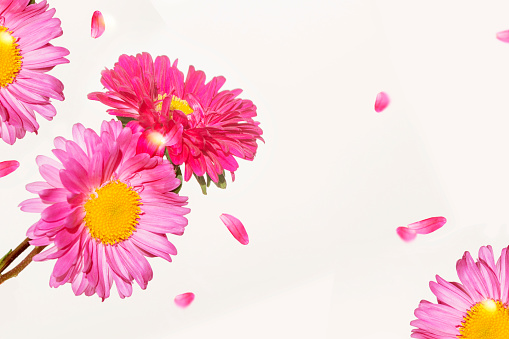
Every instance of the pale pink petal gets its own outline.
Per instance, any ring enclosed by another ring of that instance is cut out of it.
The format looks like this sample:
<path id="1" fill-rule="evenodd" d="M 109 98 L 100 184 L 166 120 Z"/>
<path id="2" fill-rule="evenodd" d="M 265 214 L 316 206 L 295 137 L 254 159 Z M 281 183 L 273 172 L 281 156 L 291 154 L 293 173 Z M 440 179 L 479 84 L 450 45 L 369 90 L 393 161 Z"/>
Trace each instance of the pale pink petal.
<path id="1" fill-rule="evenodd" d="M 220 217 L 223 222 L 231 233 L 235 238 L 235 239 L 241 243 L 241 244 L 246 245 L 249 243 L 249 238 L 247 233 L 241 221 L 235 217 L 231 215 L 223 213 Z"/>
<path id="2" fill-rule="evenodd" d="M 190 292 L 186 293 L 184 293 L 176 296 L 174 299 L 175 304 L 180 307 L 183 308 L 185 308 L 189 306 L 193 301 L 195 297 L 194 293 Z"/>
<path id="3" fill-rule="evenodd" d="M 19 166 L 19 162 L 14 160 L 10 160 L 12 161 L 6 161 L 0 162 L 0 177 L 3 177 L 11 173 L 16 170 Z"/>
<path id="4" fill-rule="evenodd" d="M 413 223 L 408 225 L 408 228 L 414 231 L 418 234 L 429 234 L 442 227 L 446 222 L 447 221 L 445 217 L 433 217 L 424 220 Z"/>
<path id="5" fill-rule="evenodd" d="M 497 33 L 496 36 L 497 39 L 503 42 L 508 43 L 509 43 L 509 30 L 505 30 L 507 31 L 502 31 Z"/>
<path id="6" fill-rule="evenodd" d="M 91 37 L 95 39 L 98 38 L 104 33 L 105 29 L 105 25 L 104 18 L 101 12 L 96 10 L 93 14 L 91 24 Z"/>
<path id="7" fill-rule="evenodd" d="M 381 92 L 379 93 L 378 93 L 376 98 L 375 105 L 374 107 L 376 112 L 379 113 L 386 109 L 390 102 L 390 99 L 386 92 Z"/>
<path id="8" fill-rule="evenodd" d="M 401 239 L 407 242 L 414 240 L 417 234 L 415 231 L 410 229 L 406 227 L 398 227 L 396 230 L 397 234 L 399 235 Z"/>

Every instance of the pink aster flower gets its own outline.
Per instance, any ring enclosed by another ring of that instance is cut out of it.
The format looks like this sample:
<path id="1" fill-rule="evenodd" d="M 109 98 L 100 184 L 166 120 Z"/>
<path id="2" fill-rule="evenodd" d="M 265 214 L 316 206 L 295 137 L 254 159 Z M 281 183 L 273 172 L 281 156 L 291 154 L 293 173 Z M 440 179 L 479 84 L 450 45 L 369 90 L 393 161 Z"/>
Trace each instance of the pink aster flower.
<path id="1" fill-rule="evenodd" d="M 111 107 L 108 112 L 121 118 L 134 119 L 129 126 L 138 125 L 146 132 L 139 142 L 145 144 L 145 148 L 155 150 L 159 155 L 166 149 L 171 160 L 176 165 L 185 164 L 184 180 L 188 181 L 193 174 L 200 178 L 206 174 L 215 182 L 224 182 L 224 170 L 230 171 L 234 181 L 234 171 L 239 167 L 235 157 L 253 161 L 257 148 L 257 140 L 262 140 L 262 131 L 253 119 L 256 115 L 256 107 L 251 101 L 238 98 L 241 89 L 219 91 L 225 82 L 225 78 L 221 76 L 213 78 L 205 84 L 205 73 L 190 66 L 186 79 L 183 74 L 177 67 L 177 60 L 172 64 L 167 56 L 158 56 L 154 62 L 148 52 L 134 56 L 122 55 L 111 70 L 107 69 L 102 72 L 101 82 L 108 91 L 104 93 L 100 92 L 89 93 L 89 99 L 97 100 Z"/>
<path id="2" fill-rule="evenodd" d="M 461 283 L 449 282 L 436 275 L 437 282 L 430 282 L 430 288 L 437 298 L 437 304 L 423 300 L 415 311 L 415 315 L 418 319 L 411 322 L 414 327 L 411 337 L 421 339 L 473 338 L 480 339 L 502 339 L 509 338 L 509 247 L 503 249 L 500 258 L 495 262 L 491 246 L 483 247 L 479 249 L 479 258 L 475 263 L 468 251 L 457 263 L 456 268 Z"/>
<path id="3" fill-rule="evenodd" d="M 34 111 L 48 120 L 52 119 L 56 112 L 49 99 L 64 100 L 62 83 L 54 77 L 45 73 L 57 65 L 70 62 L 63 57 L 69 54 L 68 49 L 53 46 L 49 41 L 62 35 L 59 19 L 53 17 L 55 9 L 48 10 L 48 5 L 45 0 L 28 6 L 29 0 L 1 0 L 0 5 L 0 136 L 5 142 L 12 144 L 18 139 L 24 138 L 26 132 L 37 132 L 39 127 Z"/>
<path id="4" fill-rule="evenodd" d="M 145 290 L 153 274 L 146 257 L 159 257 L 171 261 L 170 255 L 177 254 L 176 248 L 168 241 L 166 233 L 182 235 L 188 222 L 184 216 L 190 210 L 184 207 L 188 198 L 169 192 L 181 183 L 175 178 L 174 169 L 170 162 L 159 157 L 150 157 L 147 153 L 136 154 L 136 146 L 140 133 L 134 133 L 128 128 L 123 128 L 121 122 L 113 121 L 102 123 L 100 135 L 78 123 L 73 128 L 73 141 L 58 137 L 54 141 L 56 149 L 52 150 L 58 161 L 45 156 L 36 157 L 40 172 L 45 181 L 28 184 L 26 189 L 40 196 L 20 203 L 22 211 L 41 213 L 41 219 L 26 232 L 31 244 L 37 246 L 52 245 L 49 249 L 35 256 L 34 261 L 57 259 L 50 280 L 50 287 L 57 287 L 67 282 L 71 283 L 75 294 L 91 295 L 95 293 L 104 300 L 109 296 L 111 287 L 114 281 L 121 299 L 131 295 L 133 279 Z"/>

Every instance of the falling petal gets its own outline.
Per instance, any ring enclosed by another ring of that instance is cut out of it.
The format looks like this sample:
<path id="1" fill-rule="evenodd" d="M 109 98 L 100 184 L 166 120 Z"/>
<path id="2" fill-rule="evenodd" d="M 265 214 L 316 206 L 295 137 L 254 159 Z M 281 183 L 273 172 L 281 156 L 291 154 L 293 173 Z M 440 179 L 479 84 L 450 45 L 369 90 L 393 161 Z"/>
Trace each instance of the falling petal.
<path id="1" fill-rule="evenodd" d="M 3 177 L 11 173 L 16 170 L 19 166 L 20 165 L 18 161 L 12 160 L 10 161 L 6 161 L 0 162 L 0 177 Z"/>
<path id="2" fill-rule="evenodd" d="M 497 39 L 503 42 L 508 43 L 509 43 L 509 30 L 505 30 L 507 31 L 502 31 L 497 33 L 496 36 Z"/>
<path id="3" fill-rule="evenodd" d="M 193 301 L 195 297 L 194 293 L 190 292 L 186 293 L 184 293 L 176 296 L 174 299 L 175 304 L 180 307 L 183 308 L 185 308 L 189 306 Z"/>
<path id="4" fill-rule="evenodd" d="M 91 24 L 91 35 L 94 39 L 98 38 L 104 33 L 105 29 L 105 25 L 104 18 L 101 12 L 96 10 L 93 14 Z"/>
<path id="5" fill-rule="evenodd" d="M 246 245 L 249 243 L 249 238 L 247 233 L 241 221 L 235 217 L 231 215 L 223 213 L 220 217 L 223 222 L 231 233 L 235 238 L 235 239 L 241 243 L 241 244 Z"/>
<path id="6" fill-rule="evenodd" d="M 398 227 L 396 230 L 397 234 L 399 235 L 401 239 L 407 242 L 414 240 L 417 234 L 415 231 L 410 229 L 406 227 Z"/>
<path id="7" fill-rule="evenodd" d="M 379 92 L 376 98 L 375 105 L 375 110 L 378 114 L 379 113 L 386 109 L 390 102 L 390 99 L 386 92 Z"/>
<path id="8" fill-rule="evenodd" d="M 447 221 L 445 217 L 434 217 L 413 223 L 408 225 L 408 228 L 414 231 L 418 234 L 428 234 L 437 230 L 443 226 L 446 222 Z"/>

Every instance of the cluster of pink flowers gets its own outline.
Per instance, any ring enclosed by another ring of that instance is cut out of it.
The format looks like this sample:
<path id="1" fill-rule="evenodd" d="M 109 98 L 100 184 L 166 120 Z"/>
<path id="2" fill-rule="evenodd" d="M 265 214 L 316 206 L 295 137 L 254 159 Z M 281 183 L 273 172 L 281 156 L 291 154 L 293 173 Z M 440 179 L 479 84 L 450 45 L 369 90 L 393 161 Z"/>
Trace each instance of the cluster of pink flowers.
<path id="1" fill-rule="evenodd" d="M 226 185 L 225 171 L 230 171 L 233 181 L 239 165 L 236 159 L 254 160 L 259 142 L 263 140 L 259 122 L 255 121 L 256 107 L 251 101 L 240 98 L 241 90 L 221 90 L 226 80 L 221 75 L 206 82 L 205 73 L 190 66 L 186 77 L 167 56 L 158 56 L 154 61 L 148 52 L 133 56 L 122 55 L 112 69 L 103 70 L 101 81 L 107 91 L 90 93 L 88 97 L 112 108 L 107 111 L 119 119 L 103 122 L 99 133 L 78 123 L 72 127 L 72 140 L 55 137 L 53 153 L 56 159 L 41 155 L 35 159 L 44 180 L 28 184 L 26 189 L 38 196 L 20 203 L 21 210 L 40 214 L 40 219 L 26 231 L 31 245 L 46 249 L 33 257 L 33 261 L 56 260 L 49 284 L 54 288 L 69 282 L 75 294 L 97 295 L 103 300 L 109 297 L 114 283 L 121 298 L 131 296 L 134 281 L 144 290 L 154 274 L 146 257 L 160 257 L 170 262 L 177 251 L 166 235 L 182 235 L 187 224 L 187 197 L 178 194 L 183 180 L 188 181 L 194 174 L 206 194 L 204 181 L 211 181 L 223 189 Z M 69 62 L 65 57 L 70 51 L 53 45 L 49 42 L 62 34 L 59 19 L 53 18 L 55 10 L 49 9 L 46 0 L 34 5 L 27 0 L 0 0 L 0 137 L 10 144 L 39 129 L 34 112 L 49 120 L 57 113 L 49 99 L 63 100 L 63 83 L 46 73 L 56 65 Z M 239 219 L 225 214 L 221 218 L 235 238 L 244 245 L 248 243 L 247 232 Z M 92 17 L 91 36 L 98 39 L 105 31 L 104 17 L 97 10 Z M 9 174 L 20 165 L 17 161 L 0 161 L 0 177 Z M 174 299 L 179 306 L 186 307 L 193 299 L 195 294 L 185 293 Z M 180 165 L 185 166 L 182 179 Z"/>

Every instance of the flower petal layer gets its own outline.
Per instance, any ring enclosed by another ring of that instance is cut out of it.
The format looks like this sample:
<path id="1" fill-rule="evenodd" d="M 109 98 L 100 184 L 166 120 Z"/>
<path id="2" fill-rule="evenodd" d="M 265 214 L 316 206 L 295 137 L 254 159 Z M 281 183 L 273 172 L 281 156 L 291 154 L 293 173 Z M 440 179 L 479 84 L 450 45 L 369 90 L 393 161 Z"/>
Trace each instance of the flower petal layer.
<path id="1" fill-rule="evenodd" d="M 386 109 L 390 102 L 390 99 L 386 92 L 381 92 L 377 94 L 377 95 L 374 107 L 376 112 L 379 113 Z"/>
<path id="2" fill-rule="evenodd" d="M 233 236 L 237 241 L 246 246 L 249 242 L 249 238 L 244 226 L 240 220 L 233 216 L 228 214 L 223 213 L 220 218 Z"/>
<path id="3" fill-rule="evenodd" d="M 105 29 L 105 25 L 104 18 L 101 12 L 96 10 L 93 14 L 91 22 L 91 37 L 95 39 L 98 38 L 104 33 Z"/>
<path id="4" fill-rule="evenodd" d="M 496 38 L 501 41 L 507 43 L 509 43 L 509 30 L 505 30 L 505 31 L 498 32 L 496 35 Z"/>
<path id="5" fill-rule="evenodd" d="M 180 307 L 182 308 L 186 308 L 187 307 L 192 303 L 195 298 L 195 294 L 191 292 L 187 292 L 187 293 L 180 294 L 175 297 L 174 300 L 175 304 Z"/>
<path id="6" fill-rule="evenodd" d="M 0 162 L 0 177 L 3 177 L 15 171 L 19 166 L 20 165 L 18 161 L 12 160 L 10 161 L 6 161 Z"/>

